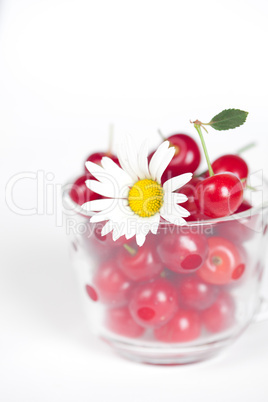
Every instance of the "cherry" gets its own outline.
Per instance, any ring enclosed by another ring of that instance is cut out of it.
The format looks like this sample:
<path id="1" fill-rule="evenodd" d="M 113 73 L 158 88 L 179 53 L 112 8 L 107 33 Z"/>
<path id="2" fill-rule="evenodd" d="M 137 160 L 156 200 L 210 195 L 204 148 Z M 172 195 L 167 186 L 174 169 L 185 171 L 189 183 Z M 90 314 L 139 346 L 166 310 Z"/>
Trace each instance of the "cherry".
<path id="1" fill-rule="evenodd" d="M 160 273 L 164 267 L 155 249 L 147 242 L 141 247 L 137 247 L 133 248 L 127 245 L 121 248 L 117 257 L 118 265 L 127 277 L 135 281 L 150 279 Z"/>
<path id="2" fill-rule="evenodd" d="M 195 172 L 198 167 L 200 163 L 201 157 L 198 145 L 190 136 L 183 134 L 176 134 L 167 138 L 171 146 L 175 147 L 175 154 L 163 175 L 163 182 L 170 178 L 181 174 L 191 172 Z"/>
<path id="3" fill-rule="evenodd" d="M 180 228 L 180 233 L 170 233 L 165 235 L 157 248 L 158 253 L 165 266 L 170 270 L 181 273 L 189 273 L 195 271 L 201 267 L 204 263 L 208 253 L 207 239 L 204 235 L 197 233 L 191 233 L 189 228 Z"/>
<path id="4" fill-rule="evenodd" d="M 217 333 L 225 330 L 231 327 L 234 323 L 235 319 L 234 315 L 235 311 L 235 304 L 233 299 L 230 294 L 225 292 L 221 292 L 218 297 L 215 303 L 206 310 L 202 311 L 202 320 L 207 330 L 212 333 Z"/>
<path id="5" fill-rule="evenodd" d="M 93 284 L 95 285 L 100 301 L 106 304 L 117 306 L 121 305 L 127 302 L 130 293 L 132 288 L 132 283 L 123 273 L 118 267 L 114 261 L 106 261 L 99 267 L 93 279 Z"/>
<path id="6" fill-rule="evenodd" d="M 154 330 L 154 334 L 156 339 L 163 342 L 188 342 L 192 341 L 196 339 L 200 336 L 201 332 L 201 320 L 198 313 L 194 311 L 190 310 L 184 310 L 180 309 L 175 315 L 168 323 L 161 327 Z"/>
<path id="7" fill-rule="evenodd" d="M 180 188 L 177 192 L 184 194 L 188 197 L 187 201 L 183 203 L 183 207 L 188 211 L 189 211 L 191 215 L 196 214 L 199 212 L 198 205 L 197 207 L 196 200 L 197 196 L 196 195 L 196 187 L 202 180 L 201 178 L 197 177 L 193 177 L 187 184 Z"/>
<path id="8" fill-rule="evenodd" d="M 217 218 L 227 216 L 233 214 L 240 206 L 243 200 L 243 187 L 241 181 L 232 173 L 221 173 L 212 176 L 199 183 L 196 188 L 197 196 L 197 203 L 201 212 L 210 217 Z"/>
<path id="9" fill-rule="evenodd" d="M 150 327 L 154 328 L 164 324 L 174 315 L 178 307 L 177 302 L 177 294 L 173 285 L 165 279 L 160 278 L 160 279 L 153 280 L 139 285 L 133 292 L 130 299 L 129 308 L 131 314 L 134 320 L 140 325 L 144 327 Z"/>
<path id="10" fill-rule="evenodd" d="M 111 331 L 119 335 L 132 338 L 137 338 L 143 335 L 145 329 L 137 324 L 133 319 L 127 307 L 119 307 L 121 308 L 108 309 L 106 312 L 106 327 Z"/>
<path id="11" fill-rule="evenodd" d="M 212 284 L 223 285 L 227 284 L 231 282 L 240 278 L 243 274 L 245 270 L 245 265 L 242 259 L 242 254 L 236 246 L 228 240 L 222 237 L 212 237 L 208 239 L 209 254 L 203 266 L 197 271 L 197 275 L 205 281 Z"/>
<path id="12" fill-rule="evenodd" d="M 86 202 L 91 201 L 102 198 L 99 194 L 95 193 L 88 188 L 85 183 L 86 180 L 91 179 L 93 178 L 88 174 L 89 175 L 84 175 L 78 178 L 74 183 L 70 191 L 70 196 L 73 201 L 77 204 L 81 206 L 82 205 Z"/>
<path id="13" fill-rule="evenodd" d="M 191 215 L 185 218 L 186 221 L 192 221 L 207 220 L 211 219 L 211 218 L 202 213 L 199 209 L 197 203 L 197 196 L 196 187 L 203 179 L 204 178 L 197 177 L 193 177 L 190 182 L 189 182 L 184 186 L 180 188 L 177 192 L 185 194 L 188 198 L 188 199 L 184 204 L 183 202 L 183 207 L 190 212 Z"/>
<path id="14" fill-rule="evenodd" d="M 217 297 L 218 293 L 218 289 L 216 286 L 212 286 L 204 282 L 199 278 L 195 276 L 189 276 L 191 277 L 186 277 L 181 280 L 179 284 L 179 297 L 180 303 L 188 307 L 193 308 L 198 310 L 202 310 L 207 308 L 214 303 Z"/>
<path id="15" fill-rule="evenodd" d="M 175 154 L 167 168 L 163 174 L 162 178 L 162 182 L 164 182 L 172 177 L 185 173 L 191 172 L 195 172 L 198 167 L 200 163 L 201 158 L 199 148 L 196 142 L 189 136 L 185 134 L 175 134 L 165 139 L 170 142 L 170 146 L 175 147 Z M 153 152 L 149 157 L 149 161 L 152 156 Z"/>
<path id="16" fill-rule="evenodd" d="M 85 162 L 90 161 L 96 164 L 101 165 L 101 161 L 104 156 L 108 157 L 114 161 L 119 167 L 120 165 L 118 158 L 114 155 L 109 152 L 95 152 L 97 153 L 90 154 L 86 160 L 87 161 Z M 85 168 L 86 173 L 88 173 L 88 171 L 86 167 Z"/>
<path id="17" fill-rule="evenodd" d="M 230 172 L 236 175 L 240 180 L 245 179 L 248 177 L 248 173 L 249 173 L 248 167 L 245 161 L 238 155 L 227 154 L 222 156 L 217 159 L 212 163 L 212 167 L 214 174 L 222 173 L 226 172 Z M 206 171 L 205 177 L 209 177 L 209 173 L 207 172 Z"/>

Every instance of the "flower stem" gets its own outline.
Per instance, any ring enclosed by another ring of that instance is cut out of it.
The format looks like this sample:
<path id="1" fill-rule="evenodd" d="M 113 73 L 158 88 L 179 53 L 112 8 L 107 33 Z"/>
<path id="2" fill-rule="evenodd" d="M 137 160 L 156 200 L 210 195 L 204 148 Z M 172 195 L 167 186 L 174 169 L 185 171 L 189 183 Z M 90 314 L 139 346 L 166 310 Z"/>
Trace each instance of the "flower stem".
<path id="1" fill-rule="evenodd" d="M 128 245 L 129 244 L 124 244 L 123 246 L 133 257 L 136 253 L 136 250 Z"/>
<path id="2" fill-rule="evenodd" d="M 253 142 L 251 143 L 250 143 L 236 151 L 236 154 L 239 155 L 252 148 L 256 146 L 256 144 L 257 143 Z"/>
<path id="3" fill-rule="evenodd" d="M 214 174 L 210 161 L 208 153 L 205 142 L 203 136 L 201 128 L 202 127 L 198 124 L 194 124 L 194 126 L 198 133 L 201 141 L 205 156 L 208 167 L 210 177 L 211 176 L 215 175 Z"/>
<path id="4" fill-rule="evenodd" d="M 158 133 L 164 142 L 165 140 L 166 142 L 166 137 L 165 137 L 160 129 L 158 129 Z"/>
<path id="5" fill-rule="evenodd" d="M 109 144 L 107 154 L 107 156 L 111 156 L 112 152 L 113 139 L 114 135 L 114 126 L 115 125 L 111 124 L 109 126 Z"/>

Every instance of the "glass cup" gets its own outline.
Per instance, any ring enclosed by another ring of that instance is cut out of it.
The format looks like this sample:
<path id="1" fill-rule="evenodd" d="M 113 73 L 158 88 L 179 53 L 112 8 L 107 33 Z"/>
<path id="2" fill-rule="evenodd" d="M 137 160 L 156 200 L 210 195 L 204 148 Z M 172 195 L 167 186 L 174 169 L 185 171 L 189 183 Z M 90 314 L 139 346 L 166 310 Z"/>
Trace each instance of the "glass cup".
<path id="1" fill-rule="evenodd" d="M 267 200 L 267 185 L 265 182 L 257 192 L 252 193 L 257 200 L 257 205 L 241 213 L 226 217 L 212 220 L 189 222 L 187 226 L 180 227 L 161 221 L 157 235 L 148 235 L 143 247 L 137 247 L 134 239 L 126 240 L 124 236 L 113 242 L 111 234 L 101 236 L 102 224 L 93 224 L 78 205 L 74 204 L 69 195 L 68 186 L 62 191 L 66 216 L 66 230 L 70 239 L 71 255 L 90 327 L 95 334 L 110 344 L 120 355 L 139 362 L 155 364 L 182 364 L 200 361 L 211 357 L 230 344 L 246 329 L 251 322 L 258 319 L 259 310 L 262 310 L 262 318 L 267 315 L 265 304 L 260 294 L 260 290 L 265 264 L 265 252 L 268 234 L 268 204 L 262 200 Z"/>

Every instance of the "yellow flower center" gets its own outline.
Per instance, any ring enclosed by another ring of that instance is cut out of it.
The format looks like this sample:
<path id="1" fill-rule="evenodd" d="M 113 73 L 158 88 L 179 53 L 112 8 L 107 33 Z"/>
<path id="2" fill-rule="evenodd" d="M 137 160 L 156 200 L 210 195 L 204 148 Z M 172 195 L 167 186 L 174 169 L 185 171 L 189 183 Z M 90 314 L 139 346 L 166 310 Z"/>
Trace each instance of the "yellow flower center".
<path id="1" fill-rule="evenodd" d="M 142 217 L 149 217 L 155 215 L 161 208 L 163 204 L 164 198 L 164 193 L 163 189 L 161 185 L 155 181 L 150 179 L 143 179 L 136 182 L 129 192 L 128 199 L 130 207 L 134 213 Z"/>

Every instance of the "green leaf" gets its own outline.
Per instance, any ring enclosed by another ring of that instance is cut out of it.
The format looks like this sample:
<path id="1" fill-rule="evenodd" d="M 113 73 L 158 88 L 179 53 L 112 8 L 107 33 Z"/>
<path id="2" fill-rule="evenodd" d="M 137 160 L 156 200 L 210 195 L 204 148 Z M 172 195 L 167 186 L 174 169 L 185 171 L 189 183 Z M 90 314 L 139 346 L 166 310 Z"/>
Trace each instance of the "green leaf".
<path id="1" fill-rule="evenodd" d="M 212 127 L 216 130 L 226 130 L 233 129 L 242 125 L 246 120 L 248 114 L 249 113 L 238 109 L 226 109 L 221 112 L 212 118 L 209 124 Z"/>

